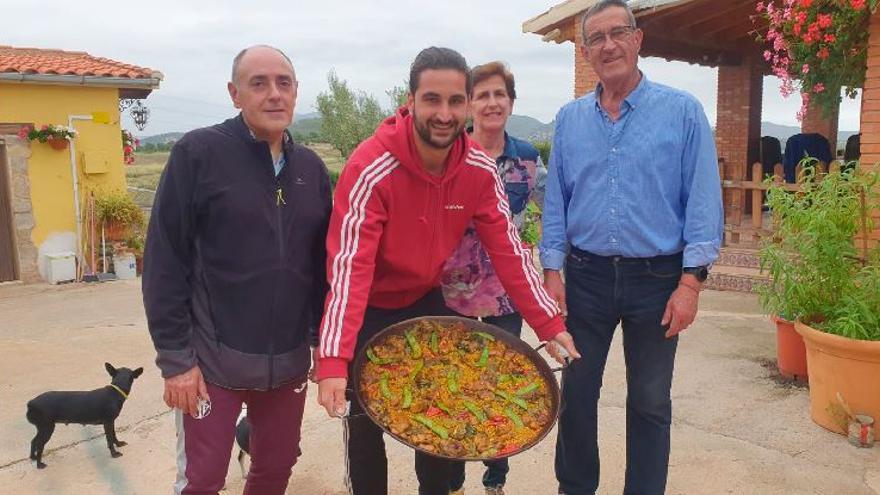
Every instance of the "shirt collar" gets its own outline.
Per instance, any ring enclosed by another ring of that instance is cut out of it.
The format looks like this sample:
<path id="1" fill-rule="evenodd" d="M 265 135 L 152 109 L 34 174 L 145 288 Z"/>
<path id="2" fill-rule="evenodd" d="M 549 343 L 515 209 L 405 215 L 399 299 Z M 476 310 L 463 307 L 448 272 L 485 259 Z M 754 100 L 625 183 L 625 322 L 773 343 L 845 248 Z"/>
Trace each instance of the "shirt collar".
<path id="1" fill-rule="evenodd" d="M 501 155 L 497 158 L 511 158 L 515 159 L 519 157 L 515 143 L 514 138 L 504 131 L 504 137 L 505 145 Z M 469 135 L 473 133 L 473 126 L 469 126 L 466 130 Z"/>
<path id="2" fill-rule="evenodd" d="M 637 86 L 624 98 L 624 102 L 629 109 L 634 109 L 644 100 L 652 83 L 651 83 L 643 72 L 640 71 L 641 78 Z M 595 91 L 595 105 L 598 110 L 604 111 L 601 107 L 601 94 L 603 90 L 601 81 L 597 83 Z"/>

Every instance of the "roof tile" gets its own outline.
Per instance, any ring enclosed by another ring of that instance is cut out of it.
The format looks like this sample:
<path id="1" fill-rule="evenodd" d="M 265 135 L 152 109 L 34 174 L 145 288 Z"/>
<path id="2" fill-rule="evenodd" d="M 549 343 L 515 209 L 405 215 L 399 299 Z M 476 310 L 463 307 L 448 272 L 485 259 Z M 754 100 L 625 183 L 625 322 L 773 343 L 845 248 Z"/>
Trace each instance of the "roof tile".
<path id="1" fill-rule="evenodd" d="M 140 79 L 161 78 L 161 73 L 150 69 L 120 62 L 105 58 L 95 57 L 84 52 L 66 51 L 54 49 L 22 48 L 0 45 L 0 73 L 10 73 L 87 76 Z"/>

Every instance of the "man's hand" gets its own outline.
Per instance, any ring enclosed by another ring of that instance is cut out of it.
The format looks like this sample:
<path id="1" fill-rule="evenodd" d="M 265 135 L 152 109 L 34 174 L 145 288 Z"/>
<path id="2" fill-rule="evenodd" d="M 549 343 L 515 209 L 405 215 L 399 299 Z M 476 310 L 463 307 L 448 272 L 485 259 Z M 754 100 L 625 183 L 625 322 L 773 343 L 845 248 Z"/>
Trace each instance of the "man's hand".
<path id="1" fill-rule="evenodd" d="M 184 373 L 164 379 L 164 401 L 169 407 L 180 409 L 184 412 L 193 416 L 197 415 L 197 410 L 199 398 L 210 400 L 204 379 L 199 367 L 195 366 Z"/>
<path id="2" fill-rule="evenodd" d="M 552 341 L 548 341 L 546 346 L 548 352 L 555 360 L 561 364 L 566 364 L 566 357 L 570 357 L 572 359 L 578 359 L 582 357 L 577 350 L 572 337 L 567 331 L 563 331 L 555 336 Z M 556 344 L 563 346 L 562 347 L 567 354 L 567 356 L 563 356 Z"/>
<path id="3" fill-rule="evenodd" d="M 545 288 L 558 304 L 563 315 L 567 315 L 565 288 L 560 272 L 556 270 L 544 269 L 544 284 Z"/>
<path id="4" fill-rule="evenodd" d="M 343 417 L 346 412 L 346 403 L 345 393 L 347 382 L 347 378 L 325 378 L 318 382 L 319 391 L 318 394 L 318 401 L 320 405 L 324 407 L 330 417 Z"/>
<path id="5" fill-rule="evenodd" d="M 700 284 L 691 275 L 684 275 L 677 289 L 671 295 L 666 307 L 661 323 L 664 326 L 669 326 L 665 334 L 666 338 L 670 338 L 678 334 L 690 326 L 697 315 Z M 686 280 L 687 277 L 694 280 Z"/>

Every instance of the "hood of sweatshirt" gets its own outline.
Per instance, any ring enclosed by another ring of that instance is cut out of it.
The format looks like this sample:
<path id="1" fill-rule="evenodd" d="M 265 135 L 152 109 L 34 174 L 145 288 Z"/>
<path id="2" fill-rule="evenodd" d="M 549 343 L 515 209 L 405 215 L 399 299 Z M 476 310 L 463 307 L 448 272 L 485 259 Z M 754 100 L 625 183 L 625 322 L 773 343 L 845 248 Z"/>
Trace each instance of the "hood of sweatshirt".
<path id="1" fill-rule="evenodd" d="M 401 166 L 417 176 L 428 182 L 439 185 L 452 179 L 464 165 L 465 160 L 471 148 L 476 145 L 463 130 L 450 147 L 446 160 L 445 170 L 443 176 L 434 176 L 426 172 L 415 144 L 414 116 L 406 106 L 402 106 L 392 115 L 387 118 L 380 124 L 375 133 L 375 137 L 382 145 L 388 151 L 400 161 Z"/>

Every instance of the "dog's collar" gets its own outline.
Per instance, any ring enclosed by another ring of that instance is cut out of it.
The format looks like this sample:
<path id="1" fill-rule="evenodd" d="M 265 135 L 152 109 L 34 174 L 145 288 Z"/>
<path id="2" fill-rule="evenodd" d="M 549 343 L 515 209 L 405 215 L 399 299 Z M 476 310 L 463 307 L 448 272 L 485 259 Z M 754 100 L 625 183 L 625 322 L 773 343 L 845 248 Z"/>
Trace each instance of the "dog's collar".
<path id="1" fill-rule="evenodd" d="M 111 387 L 121 394 L 123 398 L 127 399 L 128 398 L 128 394 L 121 389 L 121 388 L 114 384 L 110 384 Z"/>

